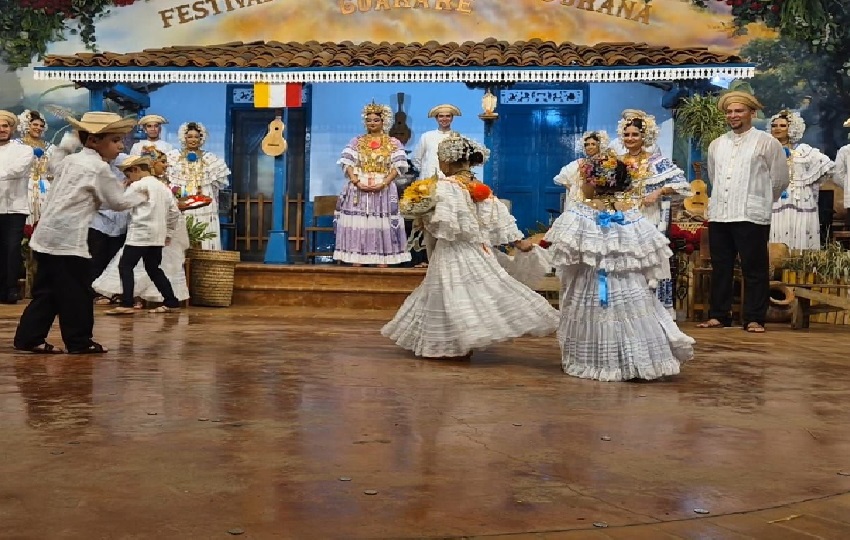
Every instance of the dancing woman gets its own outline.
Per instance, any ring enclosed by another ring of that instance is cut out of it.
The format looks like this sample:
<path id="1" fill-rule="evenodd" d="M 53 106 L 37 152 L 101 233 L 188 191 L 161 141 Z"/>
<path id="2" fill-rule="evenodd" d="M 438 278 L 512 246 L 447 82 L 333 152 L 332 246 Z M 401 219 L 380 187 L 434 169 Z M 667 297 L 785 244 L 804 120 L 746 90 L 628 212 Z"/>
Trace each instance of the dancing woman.
<path id="1" fill-rule="evenodd" d="M 418 356 L 434 358 L 456 358 L 471 355 L 472 351 L 492 343 L 526 335 L 544 336 L 553 332 L 558 325 L 558 314 L 543 297 L 509 275 L 497 260 L 492 245 L 513 244 L 523 251 L 538 250 L 523 236 L 505 205 L 493 196 L 489 188 L 476 181 L 470 168 L 484 163 L 490 151 L 466 137 L 454 134 L 439 144 L 438 155 L 441 169 L 447 177 L 420 181 L 407 188 L 401 207 L 408 208 L 409 195 L 421 187 L 428 189 L 424 182 L 432 182 L 433 188 L 427 198 L 433 203 L 419 215 L 426 233 L 430 239 L 429 264 L 425 278 L 406 300 L 393 319 L 383 327 L 382 334 Z"/>
<path id="2" fill-rule="evenodd" d="M 680 365 L 692 357 L 694 341 L 680 331 L 671 316 L 648 286 L 648 281 L 662 277 L 664 262 L 672 255 L 667 239 L 652 221 L 621 196 L 632 188 L 624 163 L 599 160 L 594 166 L 594 174 L 586 177 L 583 189 L 586 202 L 571 200 L 566 210 L 555 222 L 545 237 L 561 282 L 560 322 L 558 334 L 562 352 L 562 366 L 565 374 L 602 381 L 649 380 L 679 373 Z"/>
<path id="3" fill-rule="evenodd" d="M 666 234 L 670 218 L 671 196 L 686 197 L 691 195 L 691 189 L 683 171 L 660 153 L 656 144 L 659 133 L 654 117 L 638 110 L 630 110 L 623 113 L 623 118 L 618 124 L 618 134 L 627 152 L 620 158 L 626 164 L 632 183 L 631 191 L 633 199 L 640 202 L 641 211 L 661 232 Z M 659 300 L 675 319 L 672 277 L 669 260 L 663 263 L 659 278 L 650 280 L 649 286 L 655 289 Z"/>

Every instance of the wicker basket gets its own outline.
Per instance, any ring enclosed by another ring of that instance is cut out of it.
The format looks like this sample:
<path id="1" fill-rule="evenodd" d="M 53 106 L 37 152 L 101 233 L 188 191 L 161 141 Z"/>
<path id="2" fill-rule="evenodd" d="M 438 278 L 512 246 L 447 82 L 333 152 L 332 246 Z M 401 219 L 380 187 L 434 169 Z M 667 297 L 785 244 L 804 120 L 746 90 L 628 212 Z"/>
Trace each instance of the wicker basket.
<path id="1" fill-rule="evenodd" d="M 198 249 L 189 249 L 186 253 L 187 259 L 190 259 L 190 275 L 189 286 L 192 305 L 219 307 L 229 307 L 232 303 L 235 267 L 240 260 L 240 253 L 236 251 L 222 251 Z"/>

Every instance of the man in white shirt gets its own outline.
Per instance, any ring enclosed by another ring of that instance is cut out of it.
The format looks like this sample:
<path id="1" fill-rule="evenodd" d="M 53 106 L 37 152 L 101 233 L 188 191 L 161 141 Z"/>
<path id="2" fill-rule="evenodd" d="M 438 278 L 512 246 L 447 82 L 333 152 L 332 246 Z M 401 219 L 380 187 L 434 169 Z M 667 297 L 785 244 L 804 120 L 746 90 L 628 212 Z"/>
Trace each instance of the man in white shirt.
<path id="1" fill-rule="evenodd" d="M 9 111 L 0 110 L 0 303 L 15 304 L 18 299 L 18 279 L 20 275 L 22 262 L 21 247 L 26 219 L 29 214 L 29 173 L 34 156 L 32 148 L 13 139 L 13 135 L 19 118 Z"/>
<path id="2" fill-rule="evenodd" d="M 769 298 L 769 258 L 768 251 L 772 206 L 789 184 L 789 172 L 785 150 L 771 134 L 752 128 L 752 121 L 757 111 L 764 108 L 754 96 L 739 90 L 722 95 L 718 104 L 732 130 L 711 142 L 708 151 L 708 174 L 713 186 L 708 208 L 709 242 L 712 270 L 709 320 L 697 326 L 704 328 L 720 328 L 731 325 L 731 311 L 733 295 L 733 273 L 736 256 L 740 257 L 741 267 L 744 281 L 743 317 L 744 329 L 752 333 L 763 333 Z"/>
<path id="3" fill-rule="evenodd" d="M 133 314 L 134 291 L 135 287 L 134 270 L 139 261 L 142 261 L 147 274 L 164 299 L 164 306 L 151 311 L 157 313 L 170 312 L 179 309 L 179 302 L 174 293 L 172 286 L 161 267 L 163 248 L 174 234 L 179 221 L 180 213 L 175 198 L 170 189 L 152 175 L 152 160 L 146 156 L 130 156 L 118 165 L 130 183 L 126 194 L 141 193 L 148 193 L 148 201 L 132 208 L 123 252 L 118 267 L 122 288 L 121 305 L 105 313 L 109 315 Z"/>
<path id="4" fill-rule="evenodd" d="M 422 134 L 413 152 L 411 160 L 414 166 L 419 172 L 419 179 L 428 178 L 436 174 L 441 177 L 446 176 L 439 170 L 439 161 L 437 157 L 438 144 L 452 133 L 451 125 L 455 116 L 461 116 L 461 112 L 455 105 L 443 104 L 434 107 L 429 112 L 428 117 L 436 120 L 438 128 Z"/>
<path id="5" fill-rule="evenodd" d="M 166 118 L 160 115 L 152 114 L 143 116 L 139 121 L 137 125 L 143 128 L 146 136 L 146 140 L 142 140 L 135 143 L 130 151 L 130 155 L 141 155 L 145 147 L 153 146 L 162 152 L 167 153 L 173 149 L 173 145 L 161 139 L 162 125 L 169 123 Z"/>
<path id="6" fill-rule="evenodd" d="M 33 298 L 22 314 L 14 340 L 14 347 L 19 350 L 45 354 L 53 354 L 65 352 L 45 341 L 57 314 L 63 340 L 69 353 L 80 354 L 104 353 L 108 350 L 92 339 L 94 319 L 91 284 L 91 261 L 87 241 L 89 226 L 101 203 L 118 210 L 131 208 L 148 200 L 145 193 L 125 194 L 121 185 L 117 183 L 109 164 L 124 148 L 123 137 L 133 129 L 136 120 L 107 112 L 88 112 L 79 120 L 70 117 L 65 119 L 77 133 L 84 149 L 63 159 L 49 191 L 39 224 L 29 242 L 38 263 L 32 291 Z"/>

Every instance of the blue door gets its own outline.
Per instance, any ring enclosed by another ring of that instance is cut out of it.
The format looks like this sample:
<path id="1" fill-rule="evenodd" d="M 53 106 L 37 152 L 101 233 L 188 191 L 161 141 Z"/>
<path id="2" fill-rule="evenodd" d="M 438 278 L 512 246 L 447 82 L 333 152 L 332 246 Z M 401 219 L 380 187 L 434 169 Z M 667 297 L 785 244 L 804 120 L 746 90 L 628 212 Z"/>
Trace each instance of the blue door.
<path id="1" fill-rule="evenodd" d="M 576 159 L 576 142 L 587 126 L 588 96 L 589 88 L 587 84 L 518 84 L 499 92 L 498 118 L 488 130 L 487 142 L 493 153 L 487 176 L 497 196 L 511 201 L 512 211 L 523 233 L 549 223 L 550 214 L 559 212 L 563 189 L 553 183 L 553 178 L 564 165 Z"/>

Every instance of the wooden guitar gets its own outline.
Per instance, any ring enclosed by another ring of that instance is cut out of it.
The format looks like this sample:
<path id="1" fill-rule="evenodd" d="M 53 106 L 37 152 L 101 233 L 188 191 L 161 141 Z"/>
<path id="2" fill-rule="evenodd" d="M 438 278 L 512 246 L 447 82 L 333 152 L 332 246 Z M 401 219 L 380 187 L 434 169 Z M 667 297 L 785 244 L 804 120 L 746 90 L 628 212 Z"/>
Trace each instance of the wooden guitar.
<path id="1" fill-rule="evenodd" d="M 691 182 L 691 186 L 693 195 L 684 199 L 684 207 L 687 212 L 694 216 L 698 216 L 705 217 L 709 198 L 707 194 L 707 187 L 705 182 L 699 178 Z"/>
<path id="2" fill-rule="evenodd" d="M 277 115 L 268 125 L 268 131 L 261 143 L 261 148 L 264 153 L 270 156 L 276 157 L 281 155 L 286 152 L 288 146 L 286 141 L 283 136 L 285 128 L 281 115 Z"/>
<path id="3" fill-rule="evenodd" d="M 409 141 L 412 135 L 411 131 L 407 123 L 407 116 L 403 109 L 404 97 L 404 93 L 397 93 L 398 111 L 394 117 L 394 124 L 389 131 L 389 135 L 399 140 L 404 145 Z"/>

